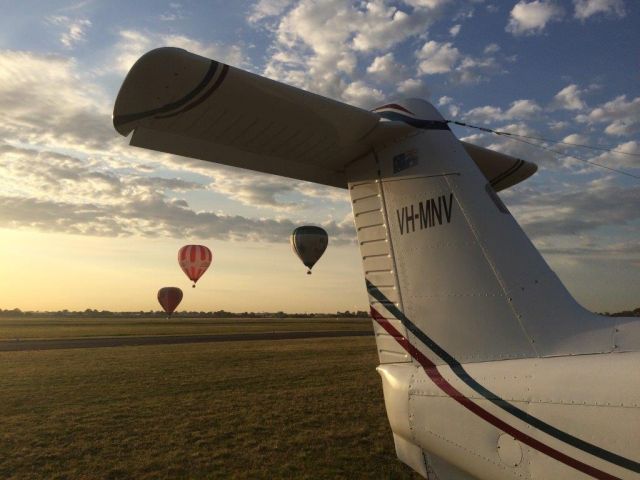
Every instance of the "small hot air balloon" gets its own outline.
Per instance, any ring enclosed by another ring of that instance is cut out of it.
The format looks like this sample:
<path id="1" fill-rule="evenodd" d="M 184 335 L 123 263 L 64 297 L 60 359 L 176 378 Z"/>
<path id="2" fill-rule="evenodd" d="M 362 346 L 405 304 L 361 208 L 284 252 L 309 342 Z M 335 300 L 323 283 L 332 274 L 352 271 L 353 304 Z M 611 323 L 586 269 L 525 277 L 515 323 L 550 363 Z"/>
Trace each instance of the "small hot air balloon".
<path id="1" fill-rule="evenodd" d="M 292 232 L 290 240 L 293 250 L 303 263 L 308 269 L 307 274 L 311 274 L 311 269 L 324 253 L 328 244 L 328 236 L 325 230 L 316 226 L 302 226 L 297 228 Z"/>
<path id="2" fill-rule="evenodd" d="M 201 245 L 186 245 L 181 248 L 178 253 L 178 261 L 180 266 L 184 272 L 193 283 L 193 288 L 195 288 L 196 283 L 198 280 L 205 272 L 212 262 L 212 253 L 208 247 Z"/>
<path id="3" fill-rule="evenodd" d="M 164 287 L 159 290 L 157 296 L 158 300 L 160 304 L 168 315 L 170 317 L 173 312 L 180 303 L 183 297 L 183 293 L 181 289 L 177 287 Z"/>

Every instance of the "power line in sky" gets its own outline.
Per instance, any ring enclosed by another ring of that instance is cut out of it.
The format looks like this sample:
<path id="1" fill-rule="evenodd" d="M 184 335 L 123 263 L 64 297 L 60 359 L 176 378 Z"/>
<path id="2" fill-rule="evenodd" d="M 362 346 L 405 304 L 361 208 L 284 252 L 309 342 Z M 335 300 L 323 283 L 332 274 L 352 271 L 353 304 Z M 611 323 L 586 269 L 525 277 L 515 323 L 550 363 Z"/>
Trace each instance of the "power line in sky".
<path id="1" fill-rule="evenodd" d="M 636 157 L 640 157 L 640 154 L 621 151 L 603 147 L 597 146 L 574 143 L 540 137 L 524 135 L 496 130 L 490 128 L 473 125 L 458 121 L 452 120 L 447 120 L 445 122 L 482 131 L 487 133 L 491 133 L 496 135 L 509 137 L 515 140 L 544 150 L 557 155 L 570 157 L 582 162 L 605 169 L 612 171 L 616 173 L 638 179 L 640 179 L 640 176 L 621 170 L 611 167 L 564 152 L 558 151 L 541 144 L 524 140 L 526 139 L 537 140 L 552 143 L 603 151 Z"/>

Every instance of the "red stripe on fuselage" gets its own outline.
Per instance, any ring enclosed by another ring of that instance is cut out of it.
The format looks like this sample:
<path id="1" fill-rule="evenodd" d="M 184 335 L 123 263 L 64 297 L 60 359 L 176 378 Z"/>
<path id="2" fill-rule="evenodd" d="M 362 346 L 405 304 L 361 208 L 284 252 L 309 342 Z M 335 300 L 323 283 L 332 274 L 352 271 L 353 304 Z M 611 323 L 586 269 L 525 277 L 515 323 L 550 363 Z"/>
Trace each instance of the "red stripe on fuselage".
<path id="1" fill-rule="evenodd" d="M 371 314 L 375 321 L 379 324 L 421 365 L 431 380 L 444 392 L 457 402 L 486 421 L 525 444 L 571 467 L 595 478 L 605 480 L 621 480 L 616 477 L 568 456 L 518 430 L 471 401 L 447 381 L 439 372 L 436 365 L 414 346 L 386 319 L 371 306 Z"/>

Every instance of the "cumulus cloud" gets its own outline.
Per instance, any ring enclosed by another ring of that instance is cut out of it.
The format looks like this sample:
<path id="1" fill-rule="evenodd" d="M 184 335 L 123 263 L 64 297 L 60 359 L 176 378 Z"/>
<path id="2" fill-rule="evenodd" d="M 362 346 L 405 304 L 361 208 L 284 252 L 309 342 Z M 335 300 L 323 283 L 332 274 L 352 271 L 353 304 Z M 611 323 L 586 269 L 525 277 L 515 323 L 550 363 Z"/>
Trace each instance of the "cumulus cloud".
<path id="1" fill-rule="evenodd" d="M 605 152 L 591 159 L 594 162 L 610 167 L 618 168 L 620 167 L 625 168 L 640 169 L 640 142 L 633 140 L 632 141 L 624 142 L 612 147 L 611 151 Z M 636 200 L 637 204 L 640 209 L 640 197 Z"/>
<path id="2" fill-rule="evenodd" d="M 260 0 L 252 6 L 249 13 L 248 20 L 253 23 L 263 20 L 263 19 L 280 15 L 288 7 L 293 3 L 293 0 Z"/>
<path id="3" fill-rule="evenodd" d="M 449 42 L 441 43 L 434 41 L 427 41 L 418 52 L 417 56 L 419 60 L 418 68 L 420 73 L 430 75 L 450 72 L 460 57 L 460 51 Z"/>
<path id="4" fill-rule="evenodd" d="M 366 84 L 364 81 L 358 80 L 347 85 L 343 92 L 342 97 L 349 103 L 369 109 L 379 105 L 384 100 L 384 96 L 381 90 L 372 87 Z"/>
<path id="5" fill-rule="evenodd" d="M 614 15 L 620 17 L 624 17 L 626 14 L 625 8 L 623 0 L 574 0 L 574 16 L 580 20 L 584 20 L 596 14 L 601 14 Z"/>
<path id="6" fill-rule="evenodd" d="M 118 34 L 118 40 L 113 49 L 113 57 L 110 62 L 110 69 L 121 74 L 128 72 L 133 65 L 144 53 L 155 48 L 166 46 L 178 47 L 203 56 L 236 66 L 247 67 L 247 59 L 240 45 L 226 45 L 219 43 L 204 43 L 184 35 L 172 34 L 161 34 L 131 30 L 120 30 Z"/>
<path id="7" fill-rule="evenodd" d="M 377 82 L 397 83 L 400 79 L 398 73 L 390 70 L 396 64 L 389 50 L 408 39 L 425 35 L 428 29 L 441 15 L 442 6 L 449 2 L 432 0 L 408 1 L 398 4 L 383 0 L 373 0 L 366 2 L 352 2 L 345 0 L 330 0 L 323 2 L 300 0 L 287 11 L 272 28 L 275 41 L 271 47 L 271 57 L 263 71 L 267 76 L 329 97 L 343 100 L 365 97 L 369 99 L 377 97 L 377 92 L 370 90 L 364 92 L 362 75 L 356 67 L 362 62 L 369 66 L 368 74 L 375 76 Z"/>
<path id="8" fill-rule="evenodd" d="M 576 119 L 578 122 L 591 124 L 602 123 L 608 123 L 604 131 L 609 135 L 616 136 L 625 136 L 634 134 L 640 130 L 640 96 L 628 101 L 626 95 L 622 95 L 597 107 L 587 114 L 578 115 Z"/>
<path id="9" fill-rule="evenodd" d="M 465 113 L 464 118 L 470 121 L 478 122 L 487 124 L 499 121 L 522 119 L 530 118 L 542 111 L 541 107 L 535 101 L 527 99 L 522 99 L 512 102 L 508 110 L 504 110 L 499 107 L 488 105 L 474 108 Z"/>
<path id="10" fill-rule="evenodd" d="M 586 106 L 584 102 L 580 97 L 583 92 L 576 84 L 571 84 L 559 91 L 554 97 L 552 103 L 554 107 L 570 110 L 583 110 Z"/>
<path id="11" fill-rule="evenodd" d="M 63 45 L 68 48 L 72 48 L 78 43 L 85 41 L 88 28 L 92 25 L 91 21 L 85 18 L 79 18 L 73 19 L 66 16 L 57 15 L 59 16 L 49 16 L 48 21 L 52 24 L 63 28 L 64 30 L 60 37 L 60 40 Z"/>
<path id="12" fill-rule="evenodd" d="M 366 4 L 365 10 L 358 15 L 359 24 L 353 39 L 353 45 L 355 49 L 361 51 L 380 50 L 387 49 L 407 38 L 424 30 L 425 26 L 431 19 L 430 11 L 421 9 L 414 10 L 411 14 L 393 6 L 388 6 L 382 1 L 371 1 Z"/>
<path id="13" fill-rule="evenodd" d="M 570 144 L 587 144 L 589 140 L 587 136 L 582 134 L 574 133 L 563 137 L 562 142 Z"/>
<path id="14" fill-rule="evenodd" d="M 454 71 L 453 78 L 460 83 L 467 84 L 478 83 L 487 79 L 491 76 L 504 71 L 498 61 L 494 56 L 489 55 L 482 57 L 474 58 L 470 56 L 464 57 Z"/>
<path id="15" fill-rule="evenodd" d="M 392 81 L 399 78 L 398 77 L 402 72 L 402 67 L 396 63 L 393 53 L 391 52 L 384 55 L 375 57 L 371 64 L 367 68 L 366 72 L 383 80 Z"/>
<path id="16" fill-rule="evenodd" d="M 429 90 L 422 80 L 413 78 L 409 78 L 398 83 L 397 88 L 397 92 L 406 98 L 412 97 L 413 98 L 428 98 L 430 94 Z"/>
<path id="17" fill-rule="evenodd" d="M 75 61 L 60 56 L 44 55 L 20 51 L 0 50 L 0 108 L 3 113 L 3 120 L 0 126 L 0 138 L 37 145 L 48 144 L 63 148 L 72 146 L 92 151 L 102 150 L 114 138 L 110 120 L 109 100 L 102 90 L 96 87 L 79 71 Z"/>
<path id="18" fill-rule="evenodd" d="M 505 30 L 515 35 L 526 35 L 540 33 L 543 31 L 549 22 L 560 20 L 563 15 L 563 9 L 551 1 L 543 0 L 536 0 L 529 2 L 525 0 L 520 0 L 513 8 L 510 13 L 510 19 Z"/>
<path id="19" fill-rule="evenodd" d="M 429 9 L 434 10 L 447 4 L 452 2 L 450 0 L 404 0 L 405 4 L 418 8 L 425 8 Z"/>
<path id="20" fill-rule="evenodd" d="M 460 24 L 456 24 L 449 29 L 449 32 L 452 37 L 456 37 L 459 33 L 461 29 L 461 25 Z"/>

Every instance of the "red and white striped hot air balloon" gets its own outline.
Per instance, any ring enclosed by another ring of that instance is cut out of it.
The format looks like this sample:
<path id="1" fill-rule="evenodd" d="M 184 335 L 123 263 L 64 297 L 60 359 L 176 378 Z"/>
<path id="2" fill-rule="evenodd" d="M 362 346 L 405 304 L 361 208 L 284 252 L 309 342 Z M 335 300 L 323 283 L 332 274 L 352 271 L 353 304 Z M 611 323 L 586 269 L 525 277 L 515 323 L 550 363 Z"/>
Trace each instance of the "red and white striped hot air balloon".
<path id="1" fill-rule="evenodd" d="M 208 247 L 201 245 L 186 245 L 181 248 L 178 253 L 178 261 L 180 266 L 184 272 L 193 283 L 194 288 L 197 281 L 205 272 L 212 262 L 212 253 Z"/>

